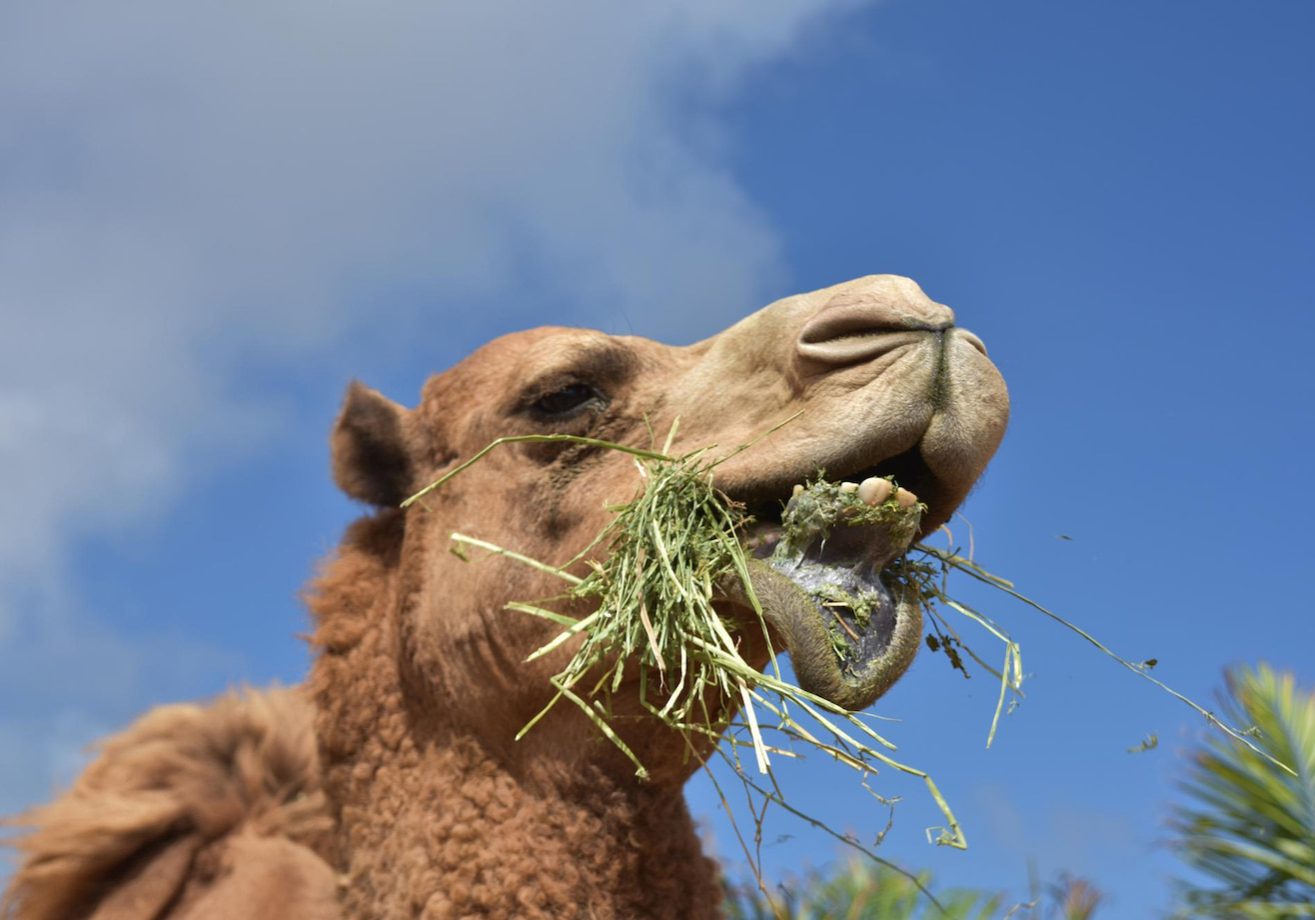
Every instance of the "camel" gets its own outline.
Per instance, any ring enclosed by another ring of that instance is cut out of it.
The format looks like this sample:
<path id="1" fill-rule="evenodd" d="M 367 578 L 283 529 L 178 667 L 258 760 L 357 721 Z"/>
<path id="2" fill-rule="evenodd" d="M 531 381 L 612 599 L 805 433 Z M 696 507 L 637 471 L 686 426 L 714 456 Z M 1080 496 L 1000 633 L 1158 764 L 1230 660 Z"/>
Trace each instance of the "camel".
<path id="1" fill-rule="evenodd" d="M 237 691 L 209 704 L 158 707 L 108 742 L 68 793 L 22 817 L 21 862 L 4 898 L 3 916 L 25 920 L 209 920 L 213 918 L 710 918 L 721 914 L 718 867 L 703 852 L 681 789 L 698 765 L 682 738 L 638 709 L 615 724 L 651 774 L 646 781 L 576 708 L 558 705 L 521 741 L 513 738 L 552 694 L 548 681 L 571 650 L 526 662 L 560 627 L 504 609 L 508 602 L 557 594 L 549 575 L 495 554 L 465 561 L 450 552 L 450 532 L 460 529 L 556 565 L 574 557 L 640 485 L 632 457 L 578 442 L 503 445 L 421 502 L 401 509 L 403 500 L 500 436 L 567 432 L 646 448 L 679 417 L 677 446 L 743 445 L 802 409 L 794 420 L 716 468 L 716 486 L 766 519 L 777 514 L 794 485 L 817 473 L 855 482 L 889 474 L 926 504 L 922 534 L 946 522 L 979 478 L 1002 438 L 1008 415 L 1008 394 L 982 343 L 909 279 L 882 274 L 779 300 L 706 341 L 683 347 L 577 329 L 544 327 L 499 338 L 425 384 L 418 407 L 409 410 L 357 382 L 351 384 L 331 435 L 332 475 L 347 495 L 370 506 L 306 590 L 315 656 L 308 680 L 295 688 Z M 780 575 L 760 581 L 770 635 L 742 629 L 745 659 L 763 667 L 771 645 L 792 655 L 800 673 L 827 669 L 789 624 L 810 616 Z M 859 696 L 868 703 L 909 666 L 911 649 L 882 662 Z M 743 623 L 745 601 L 727 593 L 726 623 Z M 624 709 L 629 686 L 612 700 Z"/>

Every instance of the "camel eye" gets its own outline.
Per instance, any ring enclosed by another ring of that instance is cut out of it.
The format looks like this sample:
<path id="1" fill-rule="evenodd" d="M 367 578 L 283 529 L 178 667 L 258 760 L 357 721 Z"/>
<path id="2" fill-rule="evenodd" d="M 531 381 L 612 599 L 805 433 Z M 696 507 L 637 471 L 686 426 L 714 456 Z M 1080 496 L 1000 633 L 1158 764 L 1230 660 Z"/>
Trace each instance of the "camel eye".
<path id="1" fill-rule="evenodd" d="M 531 404 L 531 408 L 538 414 L 548 417 L 561 417 L 573 415 L 591 404 L 602 405 L 605 401 L 603 396 L 590 385 L 579 383 L 573 383 L 539 397 Z"/>

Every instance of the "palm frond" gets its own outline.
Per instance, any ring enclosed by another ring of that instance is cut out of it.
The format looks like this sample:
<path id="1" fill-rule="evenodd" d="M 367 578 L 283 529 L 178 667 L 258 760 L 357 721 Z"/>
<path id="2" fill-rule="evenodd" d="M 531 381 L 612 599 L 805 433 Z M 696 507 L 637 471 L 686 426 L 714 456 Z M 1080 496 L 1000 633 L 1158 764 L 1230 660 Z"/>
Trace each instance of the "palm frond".
<path id="1" fill-rule="evenodd" d="M 1190 916 L 1276 918 L 1315 916 L 1315 693 L 1298 689 L 1294 677 L 1262 664 L 1253 669 L 1239 669 L 1229 673 L 1223 705 L 1236 724 L 1249 725 L 1256 744 L 1267 754 L 1293 767 L 1295 776 L 1276 770 L 1267 759 L 1228 739 L 1211 738 L 1197 751 L 1181 787 L 1189 803 L 1178 808 L 1172 820 L 1178 851 L 1189 864 L 1216 881 L 1214 886 L 1184 882 L 1179 886 Z"/>

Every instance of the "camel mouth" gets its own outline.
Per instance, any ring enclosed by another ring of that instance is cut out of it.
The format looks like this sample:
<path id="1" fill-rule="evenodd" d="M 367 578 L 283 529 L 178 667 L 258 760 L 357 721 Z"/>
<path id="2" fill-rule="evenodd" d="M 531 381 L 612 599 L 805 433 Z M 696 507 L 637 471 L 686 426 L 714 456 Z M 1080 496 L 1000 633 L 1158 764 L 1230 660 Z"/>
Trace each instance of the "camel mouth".
<path id="1" fill-rule="evenodd" d="M 951 517 L 958 503 L 949 497 L 951 492 L 938 478 L 922 455 L 919 444 L 906 450 L 880 460 L 859 465 L 841 465 L 834 471 L 830 468 L 808 471 L 805 475 L 814 475 L 831 482 L 862 482 L 874 478 L 891 480 L 915 495 L 923 506 L 922 524 L 916 535 L 921 539 Z M 786 483 L 778 472 L 761 484 L 728 489 L 729 496 L 743 505 L 758 527 L 781 524 L 782 516 L 792 497 L 793 482 Z"/>
<path id="2" fill-rule="evenodd" d="M 898 621 L 897 604 L 890 573 L 876 564 L 873 557 L 885 543 L 886 532 L 881 527 L 854 527 L 828 538 L 818 538 L 796 553 L 776 555 L 782 544 L 783 533 L 779 525 L 767 524 L 754 529 L 752 555 L 767 562 L 771 568 L 808 594 L 837 658 L 839 669 L 851 678 L 858 678 L 862 669 L 889 652 L 895 638 Z"/>
<path id="3" fill-rule="evenodd" d="M 763 615 L 790 653 L 802 688 L 851 709 L 861 709 L 881 695 L 908 668 L 921 636 L 921 608 L 917 596 L 898 576 L 898 565 L 918 531 L 924 506 L 906 489 L 886 477 L 867 476 L 859 482 L 819 480 L 795 487 L 778 520 L 756 520 L 746 534 L 745 549 L 770 572 L 759 577 L 776 580 L 781 588 L 769 592 L 773 599 L 790 598 L 783 611 L 763 600 Z"/>

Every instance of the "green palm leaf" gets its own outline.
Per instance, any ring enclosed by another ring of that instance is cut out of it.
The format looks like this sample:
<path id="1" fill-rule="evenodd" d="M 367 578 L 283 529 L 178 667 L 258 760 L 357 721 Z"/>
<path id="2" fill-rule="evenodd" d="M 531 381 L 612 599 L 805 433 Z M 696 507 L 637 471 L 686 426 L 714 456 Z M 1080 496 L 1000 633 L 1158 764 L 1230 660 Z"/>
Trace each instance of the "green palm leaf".
<path id="1" fill-rule="evenodd" d="M 1285 775 L 1260 755 L 1229 739 L 1210 739 L 1198 750 L 1181 787 L 1190 802 L 1177 810 L 1171 822 L 1177 836 L 1176 845 L 1185 860 L 1217 883 L 1212 886 L 1184 882 L 1180 887 L 1191 917 L 1282 918 L 1315 917 L 1315 694 L 1299 690 L 1292 675 L 1280 673 L 1264 665 L 1230 672 L 1224 706 L 1235 723 L 1254 726 L 1256 744 L 1268 755 L 1294 768 L 1295 775 Z"/>

